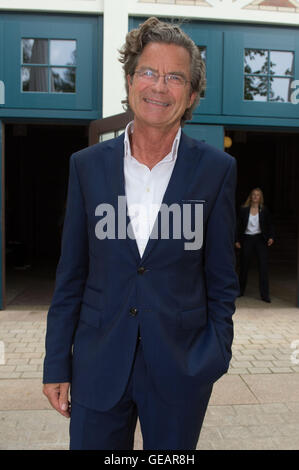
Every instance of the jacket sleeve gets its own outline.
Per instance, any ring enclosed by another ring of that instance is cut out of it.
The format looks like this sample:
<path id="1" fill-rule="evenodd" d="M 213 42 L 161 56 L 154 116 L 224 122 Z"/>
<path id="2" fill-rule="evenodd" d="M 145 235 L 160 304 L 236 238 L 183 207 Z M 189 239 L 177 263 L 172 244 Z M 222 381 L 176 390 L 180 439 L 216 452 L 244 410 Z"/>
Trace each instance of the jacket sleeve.
<path id="1" fill-rule="evenodd" d="M 72 346 L 74 334 L 78 320 L 83 292 L 88 272 L 88 240 L 85 208 L 76 167 L 75 153 L 70 160 L 69 178 L 66 213 L 63 229 L 61 253 L 56 272 L 56 281 L 54 293 L 47 317 L 46 350 L 44 365 L 43 383 L 71 382 L 71 374 Z"/>
<path id="2" fill-rule="evenodd" d="M 235 242 L 240 242 L 242 237 L 242 213 L 241 209 L 240 209 L 238 214 L 235 226 Z"/>
<path id="3" fill-rule="evenodd" d="M 222 351 L 225 360 L 228 364 L 231 358 L 231 347 L 233 339 L 233 327 L 232 316 L 235 311 L 235 300 L 239 291 L 239 286 L 238 279 L 235 268 L 235 253 L 234 246 L 236 219 L 235 200 L 236 178 L 236 160 L 232 159 L 224 177 L 223 182 L 209 217 L 207 226 L 206 237 L 205 260 L 206 285 L 208 301 L 208 314 L 214 324 Z"/>

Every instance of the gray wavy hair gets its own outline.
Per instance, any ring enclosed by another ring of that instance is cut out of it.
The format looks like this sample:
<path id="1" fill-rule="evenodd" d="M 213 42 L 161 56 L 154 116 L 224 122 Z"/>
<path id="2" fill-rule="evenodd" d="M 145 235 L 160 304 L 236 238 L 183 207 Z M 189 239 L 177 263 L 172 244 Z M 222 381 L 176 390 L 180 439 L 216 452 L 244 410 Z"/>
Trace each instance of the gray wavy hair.
<path id="1" fill-rule="evenodd" d="M 123 66 L 127 96 L 122 102 L 126 110 L 130 110 L 128 98 L 129 90 L 127 79 L 127 75 L 133 77 L 140 56 L 145 46 L 151 42 L 173 44 L 183 47 L 189 52 L 191 66 L 191 88 L 190 95 L 195 91 L 197 95 L 192 106 L 186 109 L 184 114 L 181 119 L 182 126 L 186 120 L 191 120 L 193 111 L 200 101 L 200 94 L 205 89 L 206 81 L 205 64 L 201 57 L 200 50 L 189 36 L 176 24 L 163 22 L 152 16 L 137 28 L 132 30 L 127 34 L 125 43 L 119 51 L 120 56 L 119 59 Z"/>

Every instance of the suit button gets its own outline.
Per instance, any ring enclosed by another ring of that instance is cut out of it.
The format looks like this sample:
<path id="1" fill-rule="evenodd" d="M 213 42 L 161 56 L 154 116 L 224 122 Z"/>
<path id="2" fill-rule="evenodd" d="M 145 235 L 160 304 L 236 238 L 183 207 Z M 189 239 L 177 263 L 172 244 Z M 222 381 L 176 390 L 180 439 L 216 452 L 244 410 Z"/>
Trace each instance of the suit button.
<path id="1" fill-rule="evenodd" d="M 144 273 L 146 270 L 146 268 L 142 266 L 138 268 L 137 273 L 140 274 L 144 274 Z"/>
<path id="2" fill-rule="evenodd" d="M 133 307 L 134 308 L 130 308 L 130 312 L 132 316 L 136 316 L 138 312 L 138 309 Z"/>

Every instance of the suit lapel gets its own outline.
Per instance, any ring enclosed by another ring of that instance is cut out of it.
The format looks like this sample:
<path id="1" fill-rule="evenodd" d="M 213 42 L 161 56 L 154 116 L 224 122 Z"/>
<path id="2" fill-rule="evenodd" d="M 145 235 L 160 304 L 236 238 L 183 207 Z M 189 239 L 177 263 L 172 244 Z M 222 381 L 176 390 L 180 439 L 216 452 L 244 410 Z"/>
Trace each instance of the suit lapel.
<path id="1" fill-rule="evenodd" d="M 131 219 L 128 214 L 126 199 L 121 200 L 125 202 L 125 216 L 123 217 L 124 211 L 120 213 L 118 209 L 119 200 L 117 196 L 121 196 L 125 197 L 124 165 L 124 134 L 123 134 L 110 143 L 111 152 L 107 152 L 106 157 L 106 166 L 107 188 L 110 188 L 110 196 L 109 201 L 115 209 L 116 215 L 116 232 L 118 232 L 118 228 L 117 224 L 124 226 L 126 231 Z M 136 240 L 131 238 L 126 235 L 126 239 L 134 257 L 139 264 L 140 258 L 141 260 Z M 124 220 L 120 220 L 121 216 Z"/>

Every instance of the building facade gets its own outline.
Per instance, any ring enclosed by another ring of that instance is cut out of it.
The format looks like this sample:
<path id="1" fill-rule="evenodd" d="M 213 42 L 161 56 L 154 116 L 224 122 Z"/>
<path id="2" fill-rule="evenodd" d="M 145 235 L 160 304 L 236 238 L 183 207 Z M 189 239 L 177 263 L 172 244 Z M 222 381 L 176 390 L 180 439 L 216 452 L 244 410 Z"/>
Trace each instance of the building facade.
<path id="1" fill-rule="evenodd" d="M 253 187 L 262 187 L 268 205 L 275 218 L 277 237 L 272 260 L 297 286 L 295 303 L 299 306 L 298 285 L 298 263 L 299 139 L 299 0 L 289 0 L 46 0 L 41 3 L 36 0 L 0 0 L 0 146 L 1 168 L 1 263 L 0 308 L 5 308 L 6 279 L 10 267 L 32 266 L 40 259 L 44 264 L 57 262 L 65 203 L 69 155 L 88 144 L 88 129 L 92 122 L 124 112 L 121 102 L 125 97 L 124 77 L 117 51 L 123 44 L 126 33 L 151 15 L 178 22 L 193 39 L 201 50 L 207 68 L 207 87 L 193 118 L 185 127 L 185 133 L 227 150 L 236 157 L 238 164 L 237 205 L 241 204 Z"/>

